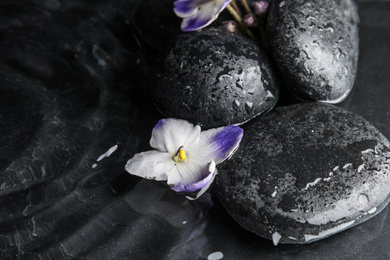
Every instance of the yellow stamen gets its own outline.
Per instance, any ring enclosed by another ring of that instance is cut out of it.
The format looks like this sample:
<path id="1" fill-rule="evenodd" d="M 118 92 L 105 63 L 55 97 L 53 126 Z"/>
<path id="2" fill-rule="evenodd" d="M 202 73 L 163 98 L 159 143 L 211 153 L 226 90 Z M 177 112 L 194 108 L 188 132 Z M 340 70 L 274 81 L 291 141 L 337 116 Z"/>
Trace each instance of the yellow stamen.
<path id="1" fill-rule="evenodd" d="M 177 151 L 175 155 L 174 154 L 173 159 L 174 161 L 179 163 L 186 162 L 187 158 L 185 150 L 181 149 L 184 147 L 182 145 Z"/>
<path id="2" fill-rule="evenodd" d="M 185 150 L 181 149 L 179 151 L 179 156 L 181 160 L 185 160 L 186 159 L 186 155 Z"/>

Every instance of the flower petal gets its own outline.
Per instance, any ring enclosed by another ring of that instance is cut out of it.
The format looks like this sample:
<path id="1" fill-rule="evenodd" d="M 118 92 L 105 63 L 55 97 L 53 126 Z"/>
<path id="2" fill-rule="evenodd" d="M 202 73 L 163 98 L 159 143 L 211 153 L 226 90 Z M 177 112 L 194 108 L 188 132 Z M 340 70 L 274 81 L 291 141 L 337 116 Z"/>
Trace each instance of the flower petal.
<path id="1" fill-rule="evenodd" d="M 167 180 L 166 172 L 170 171 L 174 166 L 174 162 L 172 159 L 172 154 L 165 152 L 153 151 L 144 152 L 135 154 L 135 156 L 128 161 L 125 167 L 125 170 L 134 175 L 144 178 L 156 180 Z"/>
<path id="2" fill-rule="evenodd" d="M 191 17 L 191 16 L 195 15 L 198 10 L 198 6 L 202 5 L 204 2 L 204 0 L 178 0 L 174 2 L 174 11 L 177 16 L 183 18 Z"/>
<path id="3" fill-rule="evenodd" d="M 160 151 L 169 152 L 172 154 L 176 153 L 178 149 L 183 145 L 185 149 L 198 142 L 201 130 L 199 126 L 195 126 L 187 121 L 179 119 L 167 118 L 169 119 L 162 119 L 157 123 L 152 132 L 152 136 L 150 141 L 150 145 L 154 148 Z"/>
<path id="4" fill-rule="evenodd" d="M 218 13 L 217 11 L 217 15 L 227 7 L 227 5 L 229 5 L 232 0 L 215 0 L 217 1 L 217 5 L 219 8 Z"/>
<path id="5" fill-rule="evenodd" d="M 201 29 L 205 27 L 214 21 L 218 16 L 221 11 L 226 8 L 226 7 L 232 0 L 209 0 L 205 1 L 203 5 L 198 6 L 196 13 L 192 16 L 182 17 L 184 18 L 181 25 L 181 29 L 184 31 L 193 31 Z"/>
<path id="6" fill-rule="evenodd" d="M 187 151 L 188 158 L 192 160 L 207 162 L 214 160 L 216 164 L 220 163 L 231 156 L 235 151 L 238 147 L 241 140 L 243 136 L 243 129 L 237 126 L 225 126 L 227 127 L 222 127 L 208 130 L 201 133 L 200 137 L 199 142 L 190 147 Z"/>
<path id="7" fill-rule="evenodd" d="M 202 188 L 197 192 L 195 197 L 186 196 L 187 199 L 190 200 L 195 200 L 197 199 L 205 193 L 213 182 L 218 172 L 217 173 L 217 169 L 215 169 L 215 171 L 212 175 L 212 177 L 208 183 Z"/>
<path id="8" fill-rule="evenodd" d="M 195 163 L 184 163 L 178 164 L 173 168 L 167 172 L 168 180 L 168 184 L 172 186 L 172 189 L 176 191 L 187 192 L 193 192 L 198 190 L 202 188 L 208 184 L 213 178 L 216 170 L 214 160 L 210 163 L 199 164 Z"/>

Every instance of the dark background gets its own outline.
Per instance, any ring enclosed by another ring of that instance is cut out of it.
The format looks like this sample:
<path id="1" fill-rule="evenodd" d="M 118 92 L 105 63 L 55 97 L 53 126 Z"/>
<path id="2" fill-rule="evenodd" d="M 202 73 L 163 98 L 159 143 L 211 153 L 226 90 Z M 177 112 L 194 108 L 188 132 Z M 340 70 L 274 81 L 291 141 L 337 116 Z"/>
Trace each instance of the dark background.
<path id="1" fill-rule="evenodd" d="M 390 259 L 390 227 L 389 206 L 369 221 L 323 240 L 305 245 L 280 245 L 276 247 L 269 241 L 241 228 L 227 213 L 217 200 L 212 190 L 195 202 L 190 202 L 161 183 L 143 180 L 128 174 L 123 169 L 126 162 L 134 153 L 150 149 L 148 144 L 152 127 L 162 116 L 157 113 L 150 101 L 146 88 L 154 57 L 169 38 L 178 33 L 180 20 L 171 13 L 171 1 L 103 0 L 97 1 L 59 0 L 25 1 L 1 0 L 0 6 L 0 259 L 206 259 L 211 253 L 219 251 L 228 259 Z M 350 96 L 339 106 L 362 116 L 376 126 L 385 136 L 390 137 L 390 93 L 388 89 L 390 76 L 390 1 L 362 1 L 358 2 L 360 19 L 360 57 L 355 86 Z M 97 161 L 100 155 L 117 145 L 117 149 L 109 156 Z"/>

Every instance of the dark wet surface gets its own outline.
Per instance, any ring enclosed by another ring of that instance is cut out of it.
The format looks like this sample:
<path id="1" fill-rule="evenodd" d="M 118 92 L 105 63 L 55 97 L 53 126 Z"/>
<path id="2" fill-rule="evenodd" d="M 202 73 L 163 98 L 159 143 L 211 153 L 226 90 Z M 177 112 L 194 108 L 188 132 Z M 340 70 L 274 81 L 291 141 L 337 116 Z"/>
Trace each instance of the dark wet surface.
<path id="1" fill-rule="evenodd" d="M 331 103 L 341 103 L 350 92 L 354 84 L 357 67 L 358 53 L 358 24 L 359 20 L 354 0 L 334 1 L 321 0 L 307 1 L 293 1 L 275 0 L 271 4 L 267 21 L 267 30 L 272 56 L 282 72 L 284 84 L 298 99 L 310 101 L 323 101 Z"/>
<path id="2" fill-rule="evenodd" d="M 276 105 L 279 95 L 279 85 L 267 54 L 257 43 L 246 36 L 234 34 L 213 28 L 200 31 L 183 34 L 176 38 L 174 44 L 168 48 L 167 52 L 162 59 L 157 61 L 161 68 L 156 69 L 156 78 L 150 81 L 151 96 L 157 108 L 164 116 L 185 119 L 204 128 L 211 128 L 225 125 L 242 124 L 261 114 L 266 114 Z"/>
<path id="3" fill-rule="evenodd" d="M 160 24 L 152 19 L 159 9 L 149 1 L 151 18 L 134 16 L 138 1 L 63 1 L 9 1 L 0 2 L 0 259 L 26 258 L 47 259 L 203 259 L 213 252 L 221 251 L 226 259 L 289 259 L 293 258 L 304 259 L 381 259 L 390 257 L 390 219 L 387 207 L 373 219 L 327 239 L 307 245 L 282 245 L 274 248 L 272 241 L 261 238 L 240 227 L 227 213 L 217 200 L 212 190 L 196 202 L 189 202 L 160 183 L 141 180 L 124 172 L 125 162 L 135 153 L 150 149 L 148 144 L 152 127 L 161 117 L 152 105 L 145 87 L 147 66 L 155 53 L 151 46 L 157 47 L 154 35 L 175 34 L 171 30 L 149 25 Z M 377 127 L 385 136 L 390 137 L 390 104 L 389 79 L 390 1 L 359 1 L 360 29 L 360 55 L 355 87 L 350 95 L 340 106 L 360 115 Z M 106 152 L 112 147 L 110 157 Z M 98 161 L 102 154 L 108 155 Z M 178 23 L 173 16 L 173 25 Z"/>
<path id="4" fill-rule="evenodd" d="M 334 106 L 322 103 L 301 103 L 290 106 L 278 107 L 266 115 L 252 120 L 243 126 L 245 135 L 239 149 L 229 160 L 219 167 L 219 172 L 216 178 L 214 189 L 220 201 L 235 220 L 249 230 L 274 241 L 274 243 L 303 244 L 318 240 L 346 229 L 372 218 L 386 206 L 390 199 L 390 149 L 390 142 L 365 120 L 359 116 Z"/>

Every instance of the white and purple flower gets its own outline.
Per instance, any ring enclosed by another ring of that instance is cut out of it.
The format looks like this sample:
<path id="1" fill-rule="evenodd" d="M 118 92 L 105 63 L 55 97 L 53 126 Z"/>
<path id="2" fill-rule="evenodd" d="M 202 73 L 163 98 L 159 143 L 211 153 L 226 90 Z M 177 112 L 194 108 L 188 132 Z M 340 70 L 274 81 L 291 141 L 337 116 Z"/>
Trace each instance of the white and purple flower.
<path id="1" fill-rule="evenodd" d="M 176 0 L 174 3 L 174 11 L 178 17 L 184 18 L 180 28 L 184 31 L 193 31 L 198 30 L 207 26 L 215 20 L 218 16 L 221 11 L 225 9 L 232 0 Z"/>
<path id="2" fill-rule="evenodd" d="M 184 120 L 168 118 L 160 120 L 153 129 L 150 144 L 155 150 L 139 153 L 128 161 L 125 168 L 131 174 L 145 178 L 161 181 L 167 181 L 173 190 L 180 192 L 193 192 L 202 189 L 202 194 L 214 179 L 215 175 L 217 171 L 215 166 L 231 156 L 238 147 L 243 135 L 243 130 L 237 126 L 229 126 L 216 128 L 201 132 L 200 126 L 196 126 Z"/>

